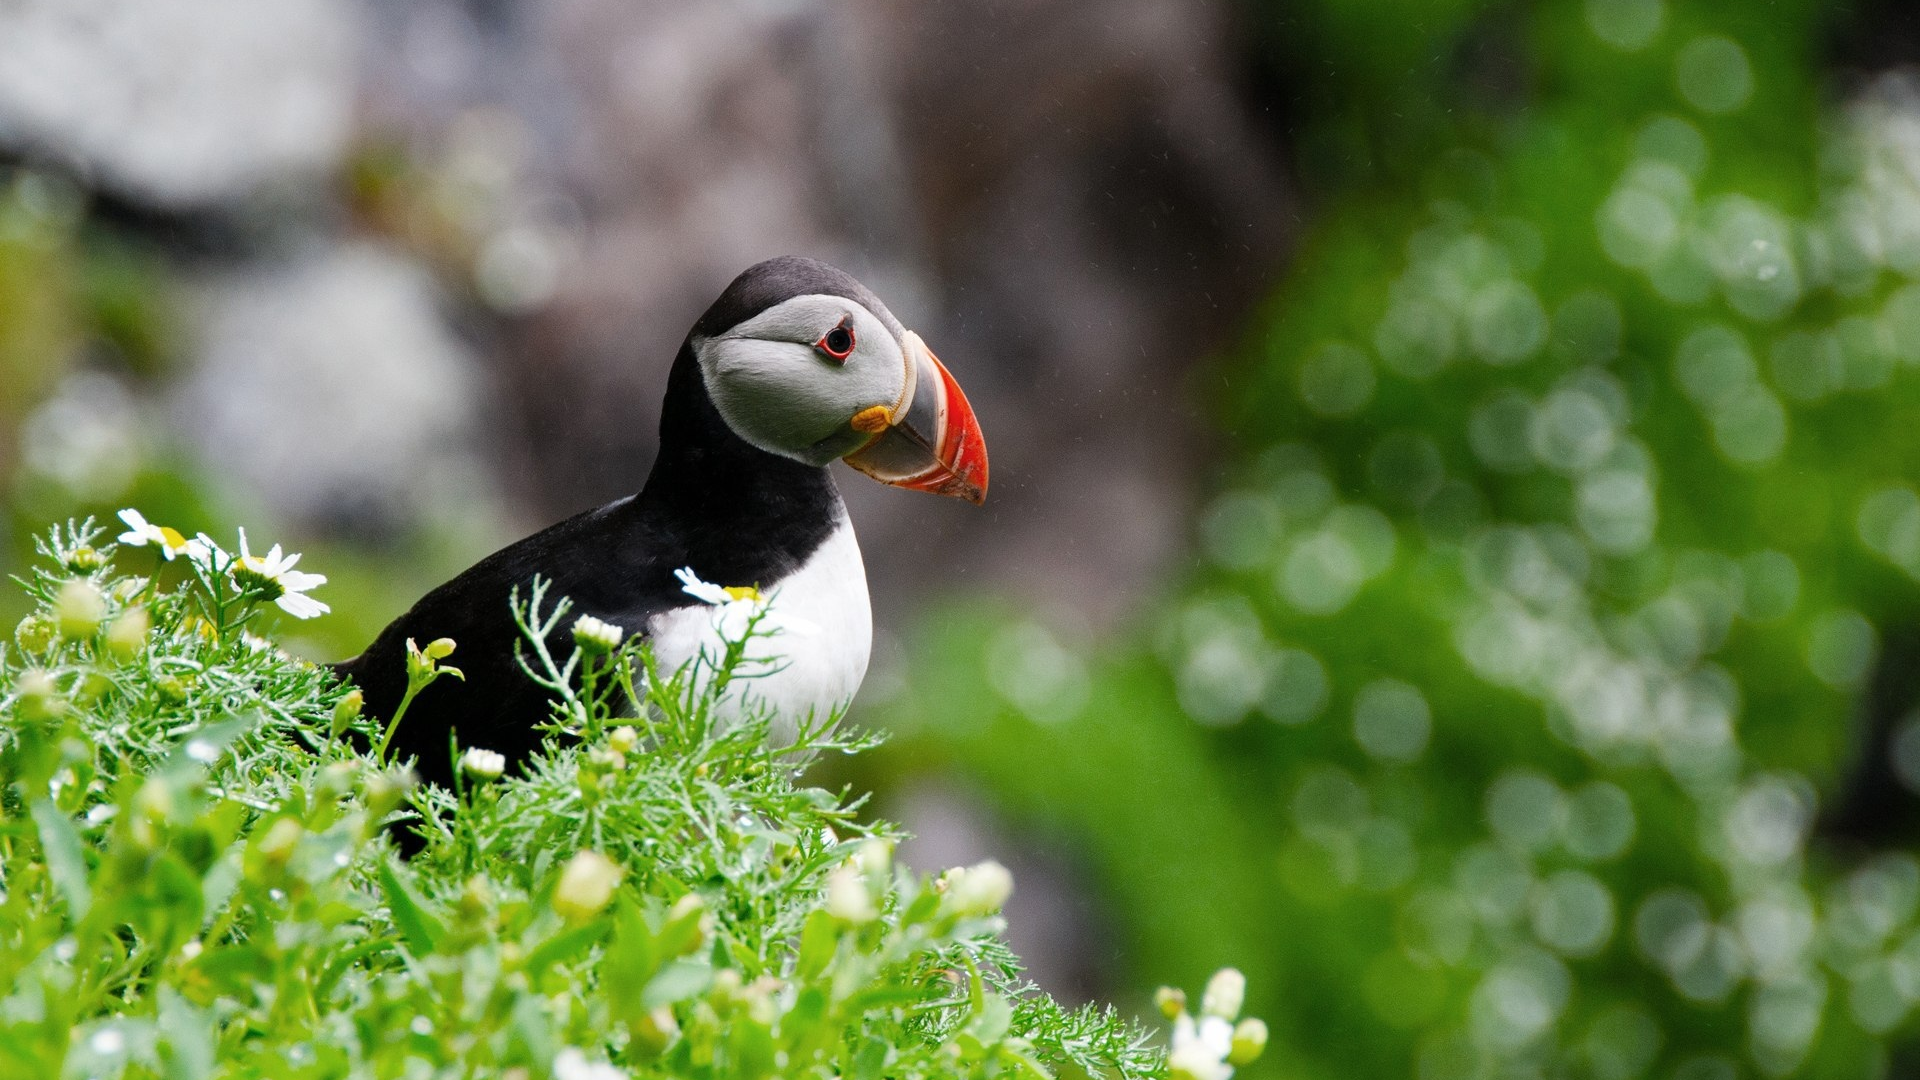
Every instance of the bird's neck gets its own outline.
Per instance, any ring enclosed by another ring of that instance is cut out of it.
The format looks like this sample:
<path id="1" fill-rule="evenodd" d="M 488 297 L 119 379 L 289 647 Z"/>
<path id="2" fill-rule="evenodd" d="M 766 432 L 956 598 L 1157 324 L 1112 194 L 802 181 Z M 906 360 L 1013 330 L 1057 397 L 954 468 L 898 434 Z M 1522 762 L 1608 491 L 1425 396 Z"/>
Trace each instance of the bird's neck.
<path id="1" fill-rule="evenodd" d="M 712 401 L 690 346 L 684 344 L 671 372 L 663 404 L 658 457 L 636 504 L 698 531 L 709 544 L 730 539 L 739 544 L 805 544 L 831 527 L 842 512 L 839 494 L 826 468 L 810 465 L 761 450 L 741 438 L 727 424 Z"/>

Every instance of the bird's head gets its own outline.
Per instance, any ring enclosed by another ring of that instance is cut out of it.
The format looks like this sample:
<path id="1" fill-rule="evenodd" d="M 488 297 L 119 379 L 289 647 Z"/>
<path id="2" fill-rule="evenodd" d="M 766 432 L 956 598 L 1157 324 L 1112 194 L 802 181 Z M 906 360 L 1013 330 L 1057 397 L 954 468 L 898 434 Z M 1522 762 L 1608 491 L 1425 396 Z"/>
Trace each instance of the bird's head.
<path id="1" fill-rule="evenodd" d="M 726 424 L 746 442 L 767 452 L 816 466 L 839 458 L 880 482 L 983 502 L 988 480 L 987 452 L 974 413 L 955 380 L 916 333 L 906 329 L 871 292 L 845 272 L 808 258 L 783 257 L 758 264 L 738 276 L 696 326 L 689 341 L 708 394 Z"/>

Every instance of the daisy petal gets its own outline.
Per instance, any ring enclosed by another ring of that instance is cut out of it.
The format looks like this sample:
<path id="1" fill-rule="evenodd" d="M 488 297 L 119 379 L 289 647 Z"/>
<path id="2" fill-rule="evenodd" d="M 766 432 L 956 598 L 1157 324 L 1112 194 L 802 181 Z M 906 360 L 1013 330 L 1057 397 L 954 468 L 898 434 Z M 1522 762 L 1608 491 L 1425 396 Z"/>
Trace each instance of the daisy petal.
<path id="1" fill-rule="evenodd" d="M 330 607 L 325 603 L 304 594 L 293 592 L 287 592 L 275 600 L 276 605 L 292 616 L 302 619 L 308 619 L 330 612 Z"/>
<path id="2" fill-rule="evenodd" d="M 288 592 L 303 592 L 326 583 L 328 579 L 325 575 L 295 571 L 284 571 L 276 577 L 279 582 Z"/>
<path id="3" fill-rule="evenodd" d="M 732 601 L 732 597 L 720 586 L 703 581 L 689 567 L 676 570 L 675 575 L 682 583 L 682 591 L 691 596 L 707 604 L 724 607 Z"/>

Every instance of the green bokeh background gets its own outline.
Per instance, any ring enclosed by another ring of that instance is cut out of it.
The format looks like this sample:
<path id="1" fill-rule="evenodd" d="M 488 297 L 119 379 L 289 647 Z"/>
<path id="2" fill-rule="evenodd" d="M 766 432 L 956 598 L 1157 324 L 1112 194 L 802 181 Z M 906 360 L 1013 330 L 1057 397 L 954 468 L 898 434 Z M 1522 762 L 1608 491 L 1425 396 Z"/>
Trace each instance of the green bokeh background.
<path id="1" fill-rule="evenodd" d="M 955 611 L 930 622 L 914 654 L 912 689 L 886 719 L 912 732 L 892 747 L 902 770 L 960 768 L 1021 826 L 1083 841 L 1138 986 L 1237 962 L 1253 974 L 1252 1010 L 1273 1022 L 1275 1049 L 1253 1072 L 1273 1076 L 1877 1076 L 1908 1071 L 1919 887 L 1904 788 L 1920 514 L 1913 499 L 1920 309 L 1913 174 L 1900 172 L 1886 88 L 1836 87 L 1822 69 L 1824 43 L 1845 14 L 1820 5 L 1594 3 L 1520 6 L 1460 3 L 1277 4 L 1264 14 L 1274 70 L 1301 89 L 1297 165 L 1316 217 L 1285 278 L 1239 348 L 1195 384 L 1230 437 L 1214 499 L 1193 529 L 1194 563 L 1123 639 L 1080 651 L 1046 629 L 1048 616 Z"/>

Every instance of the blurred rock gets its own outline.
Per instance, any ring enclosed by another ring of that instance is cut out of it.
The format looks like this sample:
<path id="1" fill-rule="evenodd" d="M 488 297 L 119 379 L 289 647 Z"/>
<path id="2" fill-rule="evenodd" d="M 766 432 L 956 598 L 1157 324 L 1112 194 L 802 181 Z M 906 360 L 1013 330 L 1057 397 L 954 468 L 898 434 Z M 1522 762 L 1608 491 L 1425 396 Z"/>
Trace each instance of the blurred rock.
<path id="1" fill-rule="evenodd" d="M 468 513 L 487 490 L 486 454 L 475 427 L 484 389 L 476 358 L 448 329 L 437 284 L 416 262 L 381 246 L 353 243 L 311 251 L 288 263 L 224 276 L 206 287 L 197 359 L 175 392 L 179 428 L 201 453 L 211 474 L 244 484 L 279 514 L 307 525 L 347 522 L 362 531 L 399 527 L 465 503 Z"/>
<path id="2" fill-rule="evenodd" d="M 322 174 L 335 165 L 350 136 L 358 44 L 358 8 L 335 0 L 277 0 L 269 5 L 245 0 L 17 0 L 0 6 L 0 147 L 65 164 L 96 185 L 142 204 L 165 209 L 197 208 L 245 194 L 261 184 Z"/>

